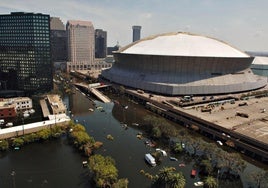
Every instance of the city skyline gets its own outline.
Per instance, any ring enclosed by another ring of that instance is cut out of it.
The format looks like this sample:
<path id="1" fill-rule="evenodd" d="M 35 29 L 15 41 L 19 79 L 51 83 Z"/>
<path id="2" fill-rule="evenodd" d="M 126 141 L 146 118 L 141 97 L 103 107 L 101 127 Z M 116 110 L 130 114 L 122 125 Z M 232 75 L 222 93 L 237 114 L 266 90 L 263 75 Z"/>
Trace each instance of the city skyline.
<path id="1" fill-rule="evenodd" d="M 163 3 L 163 1 L 155 0 L 143 1 L 145 0 L 132 1 L 128 0 L 124 1 L 114 0 L 115 1 L 107 0 L 101 1 L 93 0 L 89 2 L 82 0 L 77 1 L 73 0 L 69 0 L 56 2 L 51 0 L 44 1 L 38 0 L 35 1 L 31 0 L 24 2 L 16 0 L 11 3 L 6 0 L 2 0 L 0 7 L 0 14 L 8 14 L 11 12 L 30 12 L 48 14 L 52 17 L 58 17 L 66 24 L 68 20 L 80 20 L 91 21 L 96 29 L 102 29 L 107 31 L 107 46 L 114 46 L 118 41 L 121 46 L 126 46 L 132 42 L 132 25 L 139 25 L 143 28 L 141 38 L 161 33 L 181 31 L 203 35 L 216 38 L 226 42 L 241 50 L 248 51 L 268 51 L 267 46 L 268 36 L 264 34 L 268 32 L 268 25 L 265 24 L 268 13 L 265 9 L 268 4 L 265 0 L 248 1 L 250 0 L 224 1 L 200 0 L 202 1 L 187 0 L 177 1 L 173 0 Z"/>

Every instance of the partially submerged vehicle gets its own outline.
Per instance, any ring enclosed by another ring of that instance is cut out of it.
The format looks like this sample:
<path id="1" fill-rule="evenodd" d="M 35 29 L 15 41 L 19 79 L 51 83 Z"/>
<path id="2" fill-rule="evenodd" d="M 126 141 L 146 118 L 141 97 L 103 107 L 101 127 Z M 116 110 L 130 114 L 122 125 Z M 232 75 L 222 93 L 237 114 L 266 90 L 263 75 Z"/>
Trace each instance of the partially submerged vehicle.
<path id="1" fill-rule="evenodd" d="M 154 157 L 152 155 L 148 153 L 149 154 L 145 154 L 145 160 L 152 166 L 156 166 L 156 162 Z"/>

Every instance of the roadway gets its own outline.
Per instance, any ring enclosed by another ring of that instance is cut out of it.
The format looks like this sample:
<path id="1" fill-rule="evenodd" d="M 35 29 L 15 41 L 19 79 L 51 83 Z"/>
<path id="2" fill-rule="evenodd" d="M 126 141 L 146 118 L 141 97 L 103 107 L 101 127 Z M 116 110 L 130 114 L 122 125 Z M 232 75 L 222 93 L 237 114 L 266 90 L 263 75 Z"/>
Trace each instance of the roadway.
<path id="1" fill-rule="evenodd" d="M 74 85 L 82 87 L 93 94 L 99 99 L 103 102 L 106 103 L 112 102 L 110 101 L 112 100 L 98 90 L 97 88 L 106 87 L 110 86 L 108 85 L 104 85 L 100 86 L 92 87 L 89 88 L 89 85 L 84 83 L 75 83 Z"/>

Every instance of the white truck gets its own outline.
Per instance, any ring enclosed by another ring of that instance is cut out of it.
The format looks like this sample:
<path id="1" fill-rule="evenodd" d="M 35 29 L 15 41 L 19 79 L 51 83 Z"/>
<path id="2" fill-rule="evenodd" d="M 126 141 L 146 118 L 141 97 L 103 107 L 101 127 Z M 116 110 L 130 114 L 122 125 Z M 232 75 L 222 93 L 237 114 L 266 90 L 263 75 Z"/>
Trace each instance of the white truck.
<path id="1" fill-rule="evenodd" d="M 152 166 L 156 166 L 156 162 L 154 157 L 152 155 L 148 153 L 149 154 L 145 154 L 145 160 Z"/>

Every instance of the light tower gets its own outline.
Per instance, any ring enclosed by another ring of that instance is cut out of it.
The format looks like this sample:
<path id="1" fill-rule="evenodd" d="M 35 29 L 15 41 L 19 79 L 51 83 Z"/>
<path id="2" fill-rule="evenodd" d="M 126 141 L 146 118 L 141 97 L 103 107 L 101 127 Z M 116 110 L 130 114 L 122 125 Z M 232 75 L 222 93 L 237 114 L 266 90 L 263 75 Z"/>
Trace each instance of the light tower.
<path id="1" fill-rule="evenodd" d="M 138 41 L 136 40 L 140 40 L 140 36 L 141 26 L 132 26 L 133 34 L 133 42 Z"/>

